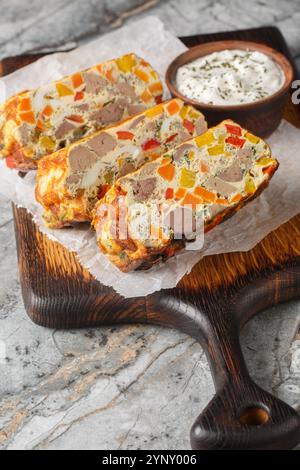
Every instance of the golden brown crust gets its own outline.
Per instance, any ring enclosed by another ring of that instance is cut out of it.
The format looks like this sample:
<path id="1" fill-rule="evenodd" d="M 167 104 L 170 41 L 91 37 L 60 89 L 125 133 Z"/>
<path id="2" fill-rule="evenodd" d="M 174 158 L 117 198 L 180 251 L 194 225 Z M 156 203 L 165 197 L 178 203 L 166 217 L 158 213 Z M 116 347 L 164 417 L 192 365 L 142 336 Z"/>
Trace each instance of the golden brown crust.
<path id="1" fill-rule="evenodd" d="M 163 262 L 174 255 L 185 247 L 187 242 L 185 239 L 179 240 L 173 240 L 160 249 L 145 249 L 144 244 L 141 247 L 135 246 L 135 256 L 131 258 L 129 257 L 121 259 L 119 255 L 108 254 L 110 259 L 122 272 L 129 272 L 135 270 L 147 270 L 162 261 Z M 222 213 L 217 215 L 214 219 L 206 222 L 204 228 L 204 232 L 207 233 L 216 226 L 228 219 L 250 202 L 258 197 L 268 185 L 270 180 L 277 169 L 279 165 L 278 162 L 273 167 L 266 180 L 259 186 L 254 194 L 250 195 L 242 200 L 234 206 L 225 209 Z M 121 240 L 116 237 L 115 242 L 122 250 L 128 250 L 128 245 L 127 240 Z M 98 243 L 101 251 L 106 252 L 105 248 L 98 238 Z M 93 222 L 95 229 L 99 221 L 96 215 Z M 117 197 L 112 203 L 117 204 Z M 140 247 L 141 254 L 137 255 L 138 251 Z"/>

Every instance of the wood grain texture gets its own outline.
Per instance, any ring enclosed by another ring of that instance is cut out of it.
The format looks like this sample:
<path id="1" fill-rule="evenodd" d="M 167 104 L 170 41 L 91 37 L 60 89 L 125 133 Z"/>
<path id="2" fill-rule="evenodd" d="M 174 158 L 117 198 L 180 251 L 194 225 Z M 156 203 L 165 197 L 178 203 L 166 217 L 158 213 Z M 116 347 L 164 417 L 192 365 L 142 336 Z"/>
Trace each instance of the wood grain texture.
<path id="1" fill-rule="evenodd" d="M 153 323 L 176 328 L 190 335 L 202 344 L 209 359 L 216 389 L 216 395 L 196 420 L 191 431 L 191 444 L 194 449 L 285 449 L 294 447 L 300 440 L 300 417 L 292 408 L 260 388 L 250 378 L 239 344 L 239 333 L 244 324 L 260 311 L 284 301 L 300 298 L 300 214 L 270 234 L 251 251 L 243 253 L 232 253 L 206 257 L 195 266 L 190 275 L 184 277 L 176 288 L 157 292 L 149 296 L 135 299 L 124 299 L 109 288 L 100 284 L 77 261 L 74 255 L 58 244 L 50 241 L 40 233 L 25 209 L 18 209 L 13 205 L 21 284 L 26 311 L 33 321 L 43 326 L 55 328 L 69 328 L 133 322 Z M 300 127 L 299 111 L 289 103 L 284 115 L 289 121 Z M 276 33 L 273 39 L 269 28 L 266 43 L 284 52 L 284 43 L 280 42 Z M 235 34 L 226 33 L 226 37 L 236 38 Z M 210 35 L 211 40 L 216 40 L 218 35 Z M 256 29 L 253 39 L 259 40 Z M 249 30 L 245 39 L 249 40 Z M 201 42 L 201 35 L 196 41 Z"/>

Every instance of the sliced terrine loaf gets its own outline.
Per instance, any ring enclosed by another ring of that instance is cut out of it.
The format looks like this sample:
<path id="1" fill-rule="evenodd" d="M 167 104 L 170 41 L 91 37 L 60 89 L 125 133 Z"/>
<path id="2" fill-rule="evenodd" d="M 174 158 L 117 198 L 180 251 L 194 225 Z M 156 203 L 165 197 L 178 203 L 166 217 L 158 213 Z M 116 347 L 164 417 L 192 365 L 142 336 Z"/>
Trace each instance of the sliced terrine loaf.
<path id="1" fill-rule="evenodd" d="M 205 120 L 202 114 L 194 108 L 187 106 L 179 99 L 174 99 L 155 106 L 117 125 L 98 132 L 70 146 L 39 160 L 36 185 L 36 200 L 44 206 L 44 221 L 49 227 L 58 228 L 78 222 L 91 220 L 91 212 L 98 199 L 102 198 L 113 183 L 120 177 L 132 172 L 147 162 L 152 161 L 191 137 L 205 132 L 207 128 Z"/>
<path id="2" fill-rule="evenodd" d="M 0 108 L 0 156 L 6 160 L 9 167 L 25 171 L 35 168 L 38 160 L 43 156 L 51 153 L 98 130 L 116 123 L 129 116 L 134 115 L 161 102 L 162 92 L 162 85 L 157 74 L 147 62 L 133 54 L 128 54 L 117 59 L 108 61 L 33 90 L 22 92 L 8 99 Z"/>
<path id="3" fill-rule="evenodd" d="M 155 161 L 147 164 L 137 171 L 119 179 L 97 204 L 94 211 L 93 225 L 96 230 L 99 247 L 119 269 L 126 272 L 136 269 L 146 269 L 161 260 L 166 259 L 185 246 L 187 238 L 182 226 L 174 223 L 175 215 L 182 215 L 182 211 L 188 211 L 191 216 L 194 235 L 200 230 L 207 232 L 260 193 L 267 185 L 271 177 L 278 167 L 278 162 L 272 156 L 267 144 L 232 121 L 226 120 L 205 133 L 182 144 L 175 149 L 166 153 Z M 185 216 L 180 219 L 185 220 Z"/>

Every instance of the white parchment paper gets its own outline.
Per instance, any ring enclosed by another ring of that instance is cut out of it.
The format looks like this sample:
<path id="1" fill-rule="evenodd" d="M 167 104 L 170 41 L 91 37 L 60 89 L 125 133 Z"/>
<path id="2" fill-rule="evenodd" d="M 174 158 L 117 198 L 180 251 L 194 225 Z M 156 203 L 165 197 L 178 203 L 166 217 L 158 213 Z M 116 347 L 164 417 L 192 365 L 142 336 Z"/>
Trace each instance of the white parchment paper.
<path id="1" fill-rule="evenodd" d="M 31 172 L 22 180 L 15 171 L 9 170 L 3 161 L 0 162 L 0 193 L 31 212 L 41 231 L 50 238 L 61 243 L 71 251 L 75 251 L 80 262 L 104 285 L 112 286 L 117 292 L 125 297 L 143 296 L 164 288 L 174 287 L 178 282 L 202 257 L 212 254 L 236 251 L 248 251 L 270 232 L 300 212 L 300 131 L 284 120 L 269 140 L 273 153 L 280 161 L 280 166 L 270 185 L 259 198 L 252 202 L 233 217 L 216 228 L 205 236 L 205 245 L 201 251 L 183 251 L 163 264 L 144 272 L 122 273 L 98 250 L 94 232 L 85 225 L 58 230 L 46 229 L 41 221 L 42 209 L 36 202 L 34 197 L 35 173 Z M 44 58 L 2 79 L 8 96 L 25 88 L 31 88 L 113 57 L 129 52 L 134 52 L 150 62 L 163 79 L 167 66 L 174 57 L 186 49 L 180 41 L 166 30 L 160 20 L 154 17 L 148 17 L 142 20 L 113 32 L 69 53 L 58 53 Z"/>

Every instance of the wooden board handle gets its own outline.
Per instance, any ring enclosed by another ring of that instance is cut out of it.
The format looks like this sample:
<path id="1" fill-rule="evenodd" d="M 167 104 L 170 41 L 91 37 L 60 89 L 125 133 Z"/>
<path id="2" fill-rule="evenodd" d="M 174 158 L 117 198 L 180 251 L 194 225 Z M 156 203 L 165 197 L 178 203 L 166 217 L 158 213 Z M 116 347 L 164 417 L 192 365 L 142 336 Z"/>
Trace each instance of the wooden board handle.
<path id="1" fill-rule="evenodd" d="M 249 374 L 239 342 L 240 331 L 246 322 L 260 311 L 277 303 L 299 296 L 300 265 L 299 264 L 269 273 L 257 280 L 245 284 L 245 288 L 228 289 L 223 286 L 215 290 L 209 290 L 201 297 L 194 294 L 192 285 L 187 293 L 179 289 L 176 297 L 162 292 L 148 300 L 148 322 L 176 328 L 193 337 L 200 343 L 206 353 L 214 381 L 216 392 L 215 396 L 193 424 L 190 434 L 192 449 L 290 449 L 297 445 L 300 440 L 300 417 L 295 410 L 254 383 Z"/>
<path id="2" fill-rule="evenodd" d="M 196 450 L 229 449 L 290 449 L 297 445 L 300 439 L 300 417 L 291 407 L 262 389 L 250 379 L 240 384 L 239 390 L 235 385 L 229 384 L 217 393 L 205 409 L 196 420 L 191 429 L 190 436 L 192 448 Z"/>
<path id="3" fill-rule="evenodd" d="M 193 424 L 190 434 L 192 449 L 291 449 L 300 441 L 300 417 L 294 409 L 277 398 L 256 385 L 250 377 L 244 360 L 239 341 L 239 332 L 238 323 L 234 314 L 230 309 L 230 300 L 225 301 L 222 308 L 211 307 L 207 315 L 210 320 L 210 331 L 205 330 L 208 341 L 207 355 L 210 361 L 216 389 L 216 395 Z"/>

